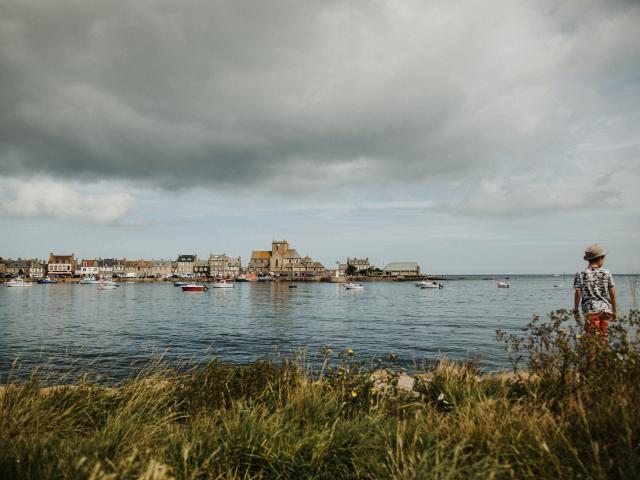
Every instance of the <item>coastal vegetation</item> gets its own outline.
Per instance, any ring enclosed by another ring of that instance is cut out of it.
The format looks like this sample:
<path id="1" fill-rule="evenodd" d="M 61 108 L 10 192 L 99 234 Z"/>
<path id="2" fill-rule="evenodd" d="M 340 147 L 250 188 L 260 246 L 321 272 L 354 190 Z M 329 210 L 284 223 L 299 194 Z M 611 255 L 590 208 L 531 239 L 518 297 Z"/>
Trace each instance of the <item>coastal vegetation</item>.
<path id="1" fill-rule="evenodd" d="M 44 478 L 138 479 L 380 478 L 640 478 L 640 351 L 638 339 L 640 315 L 635 311 L 611 324 L 608 340 L 584 333 L 583 325 L 567 312 L 557 311 L 545 319 L 535 317 L 522 333 L 497 332 L 513 363 L 513 372 L 483 372 L 476 361 L 454 362 L 444 359 L 405 371 L 395 363 L 395 356 L 361 361 L 356 352 L 323 350 L 316 364 L 303 359 L 279 360 L 261 359 L 250 365 L 234 366 L 213 360 L 206 365 L 185 369 L 157 361 L 132 378 L 112 386 L 89 378 L 68 384 L 51 385 L 38 371 L 25 378 L 11 378 L 0 388 L 0 478 L 23 479 Z"/>

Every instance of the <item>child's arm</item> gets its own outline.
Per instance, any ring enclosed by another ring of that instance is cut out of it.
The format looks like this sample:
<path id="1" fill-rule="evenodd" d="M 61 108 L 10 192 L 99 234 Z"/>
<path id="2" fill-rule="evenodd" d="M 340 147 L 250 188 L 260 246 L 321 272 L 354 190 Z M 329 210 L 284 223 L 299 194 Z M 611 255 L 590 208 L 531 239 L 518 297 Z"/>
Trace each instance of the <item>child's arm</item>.
<path id="1" fill-rule="evenodd" d="M 574 299 L 574 311 L 573 309 L 574 316 L 577 321 L 580 317 L 579 309 L 581 298 L 581 291 L 578 289 L 575 290 Z"/>
<path id="2" fill-rule="evenodd" d="M 609 287 L 608 291 L 611 299 L 612 305 L 612 311 L 614 320 L 616 319 L 617 313 L 617 295 L 615 287 Z"/>

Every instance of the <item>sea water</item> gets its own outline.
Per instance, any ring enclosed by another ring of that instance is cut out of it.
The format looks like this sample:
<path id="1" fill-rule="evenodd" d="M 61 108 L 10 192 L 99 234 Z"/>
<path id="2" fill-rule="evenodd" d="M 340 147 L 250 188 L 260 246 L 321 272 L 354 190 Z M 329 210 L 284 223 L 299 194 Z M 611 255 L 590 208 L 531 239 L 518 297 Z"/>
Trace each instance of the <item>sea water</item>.
<path id="1" fill-rule="evenodd" d="M 233 289 L 211 289 L 207 292 L 185 292 L 169 283 L 126 283 L 116 290 L 100 291 L 93 285 L 56 284 L 19 288 L 0 287 L 0 382 L 10 374 L 19 375 L 43 364 L 50 370 L 62 373 L 70 369 L 87 369 L 116 379 L 131 375 L 159 354 L 170 360 L 203 363 L 213 358 L 240 364 L 268 355 L 272 357 L 295 356 L 304 352 L 311 359 L 326 345 L 335 352 L 349 348 L 365 361 L 392 353 L 397 355 L 399 363 L 408 365 L 445 356 L 454 359 L 478 358 L 487 370 L 509 368 L 510 364 L 503 345 L 494 338 L 497 328 L 518 334 L 535 315 L 546 316 L 553 310 L 573 307 L 572 278 L 548 276 L 510 276 L 510 289 L 498 289 L 495 282 L 505 277 L 487 280 L 477 277 L 442 282 L 444 289 L 419 289 L 411 282 L 366 282 L 362 291 L 346 290 L 336 283 L 297 283 L 297 288 L 290 288 L 288 283 L 237 283 Z M 620 275 L 616 278 L 621 313 L 628 312 L 631 305 L 630 285 L 627 277 Z"/>

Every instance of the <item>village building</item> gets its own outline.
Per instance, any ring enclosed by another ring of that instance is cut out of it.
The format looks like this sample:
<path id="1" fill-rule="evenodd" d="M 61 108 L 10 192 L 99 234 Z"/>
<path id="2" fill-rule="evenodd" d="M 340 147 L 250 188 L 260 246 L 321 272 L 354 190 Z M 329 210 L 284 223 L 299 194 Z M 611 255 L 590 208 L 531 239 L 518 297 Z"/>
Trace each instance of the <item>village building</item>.
<path id="1" fill-rule="evenodd" d="M 315 261 L 308 255 L 302 258 L 301 263 L 304 269 L 302 270 L 305 276 L 310 274 L 315 275 L 326 271 L 326 268 L 319 262 Z"/>
<path id="2" fill-rule="evenodd" d="M 151 272 L 153 262 L 148 260 L 124 260 L 124 276 L 132 278 L 143 278 L 148 276 L 152 276 Z"/>
<path id="3" fill-rule="evenodd" d="M 116 259 L 111 258 L 109 259 L 103 259 L 99 261 L 100 274 L 105 277 L 120 277 L 124 276 L 125 270 L 123 261 Z"/>
<path id="4" fill-rule="evenodd" d="M 228 257 L 225 253 L 221 254 L 210 254 L 209 259 L 210 275 L 213 277 L 233 277 L 239 275 L 241 270 L 241 257 L 233 258 Z"/>
<path id="5" fill-rule="evenodd" d="M 55 277 L 72 277 L 76 269 L 76 261 L 74 254 L 68 255 L 55 255 L 50 253 L 47 269 L 47 275 Z"/>
<path id="6" fill-rule="evenodd" d="M 172 262 L 169 260 L 160 259 L 162 260 L 151 260 L 151 268 L 149 273 L 154 277 L 159 278 L 167 278 L 171 277 L 173 273 L 172 266 Z"/>
<path id="7" fill-rule="evenodd" d="M 76 276 L 94 276 L 96 277 L 100 275 L 100 267 L 101 261 L 93 259 L 82 259 L 78 266 L 79 268 L 75 271 Z"/>
<path id="8" fill-rule="evenodd" d="M 247 270 L 250 273 L 270 273 L 281 276 L 299 276 L 308 273 L 314 273 L 326 270 L 319 262 L 315 262 L 308 255 L 303 259 L 294 248 L 290 248 L 288 241 L 284 240 L 280 241 L 273 240 L 271 251 L 253 251 L 251 257 Z"/>
<path id="9" fill-rule="evenodd" d="M 373 267 L 370 263 L 368 258 L 363 258 L 365 259 L 355 257 L 351 258 L 348 257 L 346 261 L 345 272 L 351 266 L 351 270 L 357 273 L 366 273 Z"/>
<path id="10" fill-rule="evenodd" d="M 0 259 L 0 274 L 6 274 L 6 265 L 8 261 L 8 260 L 1 258 Z"/>
<path id="11" fill-rule="evenodd" d="M 418 262 L 392 262 L 385 266 L 383 270 L 384 275 L 395 276 L 420 276 L 420 268 Z"/>
<path id="12" fill-rule="evenodd" d="M 12 261 L 8 261 L 5 265 L 5 274 L 22 276 L 34 278 L 41 278 L 45 275 L 46 267 L 40 262 L 36 260 L 25 260 L 20 259 Z"/>
<path id="13" fill-rule="evenodd" d="M 176 275 L 179 277 L 188 277 L 194 275 L 194 266 L 197 259 L 197 254 L 189 255 L 184 255 L 180 254 L 177 259 L 177 264 Z"/>
<path id="14" fill-rule="evenodd" d="M 196 260 L 193 265 L 193 274 L 197 277 L 207 277 L 211 276 L 210 273 L 210 265 L 209 261 L 203 260 Z"/>

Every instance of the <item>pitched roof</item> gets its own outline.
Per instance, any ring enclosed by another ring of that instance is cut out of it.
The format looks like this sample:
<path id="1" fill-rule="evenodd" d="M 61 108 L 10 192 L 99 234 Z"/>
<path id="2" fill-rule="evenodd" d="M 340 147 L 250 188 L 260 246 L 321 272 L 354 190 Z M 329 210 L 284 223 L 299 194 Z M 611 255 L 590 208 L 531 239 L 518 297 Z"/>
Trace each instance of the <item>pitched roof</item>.
<path id="1" fill-rule="evenodd" d="M 73 254 L 69 255 L 58 255 L 50 254 L 49 263 L 70 263 L 75 261 L 75 259 Z"/>
<path id="2" fill-rule="evenodd" d="M 253 250 L 252 253 L 251 258 L 254 259 L 267 259 L 271 258 L 273 252 L 269 251 L 257 251 Z"/>
<path id="3" fill-rule="evenodd" d="M 383 270 L 386 271 L 416 271 L 419 267 L 418 262 L 392 262 L 385 266 Z"/>
<path id="4" fill-rule="evenodd" d="M 293 259 L 297 259 L 301 258 L 296 249 L 290 249 L 285 253 L 283 254 L 283 258 Z"/>

